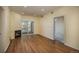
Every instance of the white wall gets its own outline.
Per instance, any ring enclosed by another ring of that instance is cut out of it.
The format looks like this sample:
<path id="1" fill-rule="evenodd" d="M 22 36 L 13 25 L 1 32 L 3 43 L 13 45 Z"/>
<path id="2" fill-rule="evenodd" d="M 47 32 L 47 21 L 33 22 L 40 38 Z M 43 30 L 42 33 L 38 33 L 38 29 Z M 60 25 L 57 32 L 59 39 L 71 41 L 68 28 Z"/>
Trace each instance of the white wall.
<path id="1" fill-rule="evenodd" d="M 65 27 L 65 31 L 64 29 L 65 33 L 64 33 L 65 37 L 64 40 L 65 38 L 65 44 L 74 48 L 79 49 L 79 22 L 78 24 L 79 20 L 79 8 L 77 7 L 63 7 L 59 9 L 53 12 L 55 13 L 51 14 L 50 13 L 44 16 L 41 20 L 42 31 L 41 35 L 45 36 L 49 38 L 53 39 L 53 27 L 54 29 L 53 25 L 53 21 L 54 17 L 63 16 L 64 16 Z"/>

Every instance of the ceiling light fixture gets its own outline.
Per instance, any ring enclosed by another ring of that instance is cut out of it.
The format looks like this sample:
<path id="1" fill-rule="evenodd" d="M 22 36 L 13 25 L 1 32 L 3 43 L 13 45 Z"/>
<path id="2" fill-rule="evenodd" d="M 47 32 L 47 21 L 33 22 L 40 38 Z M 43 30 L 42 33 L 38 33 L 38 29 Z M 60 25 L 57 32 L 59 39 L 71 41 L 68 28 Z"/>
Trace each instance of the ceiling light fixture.
<path id="1" fill-rule="evenodd" d="M 24 14 L 24 12 L 21 13 Z"/>
<path id="2" fill-rule="evenodd" d="M 35 13 L 34 16 L 36 16 Z"/>
<path id="3" fill-rule="evenodd" d="M 53 12 L 50 13 L 53 14 Z"/>
<path id="4" fill-rule="evenodd" d="M 29 6 L 24 6 L 24 8 L 27 8 Z"/>
<path id="5" fill-rule="evenodd" d="M 45 11 L 45 9 L 41 9 L 41 11 Z"/>

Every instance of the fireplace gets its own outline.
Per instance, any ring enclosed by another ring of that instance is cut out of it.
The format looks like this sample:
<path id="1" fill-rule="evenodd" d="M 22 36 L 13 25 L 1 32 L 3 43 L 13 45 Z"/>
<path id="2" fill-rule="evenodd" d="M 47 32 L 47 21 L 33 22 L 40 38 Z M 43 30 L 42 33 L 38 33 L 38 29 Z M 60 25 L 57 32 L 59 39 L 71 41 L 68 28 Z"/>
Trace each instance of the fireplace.
<path id="1" fill-rule="evenodd" d="M 15 33 L 15 38 L 20 37 L 21 37 L 21 30 L 16 30 Z"/>

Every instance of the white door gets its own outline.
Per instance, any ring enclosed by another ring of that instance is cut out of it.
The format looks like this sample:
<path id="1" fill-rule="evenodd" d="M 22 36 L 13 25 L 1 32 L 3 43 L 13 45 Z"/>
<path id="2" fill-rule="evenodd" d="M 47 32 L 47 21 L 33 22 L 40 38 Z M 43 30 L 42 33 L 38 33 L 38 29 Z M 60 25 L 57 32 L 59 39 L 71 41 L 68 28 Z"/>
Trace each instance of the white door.
<path id="1" fill-rule="evenodd" d="M 55 17 L 54 19 L 55 25 L 54 29 L 55 27 L 54 31 L 55 31 L 54 35 L 56 40 L 61 41 L 59 42 L 64 42 L 64 17 L 62 16 L 60 17 Z"/>

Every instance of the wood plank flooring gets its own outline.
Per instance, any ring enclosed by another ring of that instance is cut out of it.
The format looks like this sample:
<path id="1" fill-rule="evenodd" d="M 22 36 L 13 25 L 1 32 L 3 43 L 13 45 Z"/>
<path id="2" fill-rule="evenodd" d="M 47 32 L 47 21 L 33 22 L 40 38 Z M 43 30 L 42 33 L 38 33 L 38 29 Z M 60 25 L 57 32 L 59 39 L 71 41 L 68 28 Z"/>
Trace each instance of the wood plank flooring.
<path id="1" fill-rule="evenodd" d="M 74 52 L 75 53 L 79 52 L 79 51 L 78 51 L 74 49 L 64 45 L 64 44 L 54 40 L 51 40 L 40 35 L 27 35 L 23 36 L 21 38 L 17 38 L 11 41 L 10 45 L 7 50 L 6 53 L 70 53 Z"/>

